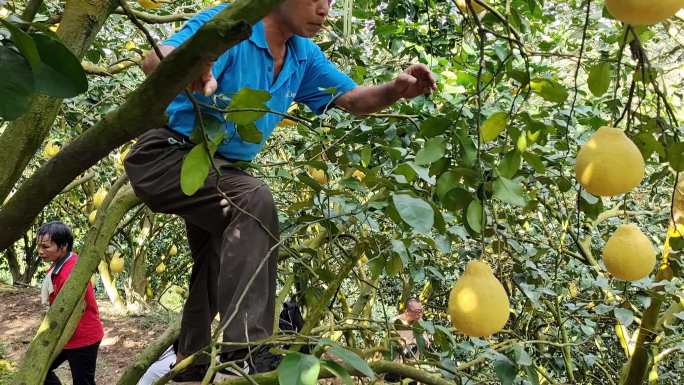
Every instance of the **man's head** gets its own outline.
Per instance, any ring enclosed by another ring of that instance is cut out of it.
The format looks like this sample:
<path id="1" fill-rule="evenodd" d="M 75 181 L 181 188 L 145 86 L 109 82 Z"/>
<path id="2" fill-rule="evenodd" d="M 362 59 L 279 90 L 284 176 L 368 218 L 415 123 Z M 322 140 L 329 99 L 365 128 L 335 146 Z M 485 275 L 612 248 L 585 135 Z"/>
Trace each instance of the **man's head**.
<path id="1" fill-rule="evenodd" d="M 416 321 L 422 319 L 423 309 L 421 304 L 416 298 L 412 298 L 407 301 L 405 314 L 407 320 L 412 321 Z"/>
<path id="2" fill-rule="evenodd" d="M 285 0 L 272 12 L 276 16 L 282 25 L 286 32 L 305 37 L 312 37 L 319 32 L 328 14 L 332 0 Z"/>
<path id="3" fill-rule="evenodd" d="M 37 248 L 39 257 L 48 262 L 54 262 L 71 253 L 73 246 L 73 236 L 69 227 L 65 224 L 57 221 L 53 221 L 42 225 L 39 229 L 37 235 Z"/>

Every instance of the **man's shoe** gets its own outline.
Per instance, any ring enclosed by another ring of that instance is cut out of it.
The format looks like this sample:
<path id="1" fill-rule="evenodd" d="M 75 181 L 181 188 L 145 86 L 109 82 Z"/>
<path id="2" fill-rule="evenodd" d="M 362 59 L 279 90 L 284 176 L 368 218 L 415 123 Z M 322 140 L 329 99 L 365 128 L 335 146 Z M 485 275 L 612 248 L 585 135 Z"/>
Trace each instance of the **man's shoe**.
<path id="1" fill-rule="evenodd" d="M 261 346 L 257 351 L 252 354 L 252 360 L 248 363 L 250 363 L 250 374 L 268 372 L 276 369 L 282 359 L 282 356 L 274 354 L 269 351 L 269 347 L 265 346 Z"/>

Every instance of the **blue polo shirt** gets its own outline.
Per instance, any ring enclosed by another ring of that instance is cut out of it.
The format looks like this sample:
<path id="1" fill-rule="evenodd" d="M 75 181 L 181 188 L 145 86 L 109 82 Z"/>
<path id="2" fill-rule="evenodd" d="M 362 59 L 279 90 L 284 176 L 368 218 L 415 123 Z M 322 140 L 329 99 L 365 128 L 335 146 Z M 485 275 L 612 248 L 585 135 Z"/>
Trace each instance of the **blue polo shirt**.
<path id="1" fill-rule="evenodd" d="M 311 110 L 318 114 L 323 113 L 331 104 L 332 99 L 349 91 L 356 87 L 356 82 L 338 70 L 323 54 L 318 46 L 309 39 L 298 36 L 291 37 L 287 42 L 286 56 L 277 79 L 273 79 L 274 61 L 270 53 L 265 34 L 263 22 L 259 22 L 253 26 L 251 37 L 232 47 L 218 58 L 213 65 L 212 72 L 218 83 L 216 95 L 226 95 L 228 102 L 196 93 L 193 95 L 201 102 L 207 104 L 215 103 L 222 108 L 227 108 L 231 96 L 244 87 L 268 91 L 272 98 L 266 103 L 269 109 L 280 112 L 286 112 L 293 101 L 306 104 Z M 275 114 L 267 113 L 256 122 L 256 126 L 263 134 L 262 142 L 257 144 L 243 141 L 237 132 L 233 123 L 225 120 L 221 113 L 208 111 L 222 121 L 227 132 L 226 138 L 217 150 L 221 155 L 229 159 L 252 160 L 261 149 L 282 117 Z M 181 93 L 171 102 L 166 111 L 169 116 L 169 128 L 190 137 L 195 121 L 193 107 L 185 94 Z M 162 43 L 177 48 L 196 32 L 199 28 L 227 6 L 227 4 L 221 4 L 198 14 L 187 22 L 181 30 Z M 335 95 L 327 92 L 332 86 L 336 89 Z"/>

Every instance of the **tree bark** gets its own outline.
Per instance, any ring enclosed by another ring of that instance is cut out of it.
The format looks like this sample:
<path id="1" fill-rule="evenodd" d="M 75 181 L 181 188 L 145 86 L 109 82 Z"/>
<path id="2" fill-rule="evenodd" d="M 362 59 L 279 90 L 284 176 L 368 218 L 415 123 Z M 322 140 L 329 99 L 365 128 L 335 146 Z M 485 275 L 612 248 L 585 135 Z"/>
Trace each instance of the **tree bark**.
<path id="1" fill-rule="evenodd" d="M 18 263 L 16 252 L 14 247 L 9 247 L 4 254 L 6 259 L 8 263 L 9 269 L 12 276 L 13 284 L 14 284 L 20 281 L 22 275 L 21 272 L 20 267 Z"/>
<path id="2" fill-rule="evenodd" d="M 62 105 L 62 99 L 36 94 L 32 99 L 30 108 L 26 113 L 11 123 L 0 136 L 0 162 L 3 166 L 0 170 L 0 202 L 5 199 L 47 135 Z M 58 29 L 57 34 L 65 45 L 73 52 L 76 57 L 81 58 L 92 43 L 108 16 L 118 4 L 118 0 L 67 0 L 62 20 Z M 37 1 L 38 5 L 43 2 Z"/>
<path id="3" fill-rule="evenodd" d="M 124 104 L 81 135 L 36 171 L 0 209 L 0 252 L 12 244 L 30 225 L 39 212 L 72 180 L 105 156 L 113 149 L 138 136 L 150 128 L 159 127 L 164 123 L 164 109 L 201 71 L 203 63 L 214 60 L 232 46 L 249 37 L 252 25 L 268 14 L 271 9 L 282 0 L 239 0 L 230 7 L 223 10 L 212 20 L 204 25 L 193 37 L 167 57 L 139 88 L 132 92 Z"/>
<path id="4" fill-rule="evenodd" d="M 29 23 L 32 22 L 39 9 L 43 3 L 43 0 L 30 0 L 26 5 L 26 6 L 23 13 L 22 12 L 21 18 L 25 21 Z"/>

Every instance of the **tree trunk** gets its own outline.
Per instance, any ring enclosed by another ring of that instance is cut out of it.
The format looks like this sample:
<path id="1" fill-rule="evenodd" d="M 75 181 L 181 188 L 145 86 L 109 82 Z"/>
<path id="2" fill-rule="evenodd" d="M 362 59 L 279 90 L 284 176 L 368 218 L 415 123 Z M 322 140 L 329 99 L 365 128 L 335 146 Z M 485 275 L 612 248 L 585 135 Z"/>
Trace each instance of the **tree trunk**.
<path id="1" fill-rule="evenodd" d="M 36 94 L 32 99 L 30 108 L 26 113 L 11 123 L 0 136 L 0 162 L 3 166 L 0 170 L 0 201 L 4 200 L 47 135 L 62 105 L 62 99 Z M 80 59 L 89 47 L 109 15 L 119 3 L 118 0 L 67 0 L 65 6 L 62 20 L 58 29 L 57 34 L 65 45 Z M 34 2 L 39 6 L 41 2 Z"/>
<path id="2" fill-rule="evenodd" d="M 146 272 L 147 262 L 147 254 L 148 250 L 146 244 L 151 234 L 153 234 L 154 222 L 154 214 L 148 213 L 142 219 L 143 225 L 143 229 L 139 235 L 138 242 L 138 246 L 135 250 L 133 263 L 130 275 L 130 286 L 133 294 L 131 299 L 137 301 L 144 302 L 148 280 Z M 143 230 L 146 228 L 150 230 Z"/>
<path id="3" fill-rule="evenodd" d="M 36 246 L 36 238 L 29 238 L 28 234 L 25 233 L 23 237 L 24 245 L 24 261 L 26 266 L 22 275 L 21 282 L 27 285 L 30 284 L 32 279 L 41 263 L 40 258 L 35 254 Z"/>
<path id="4" fill-rule="evenodd" d="M 21 276 L 20 266 L 19 266 L 16 253 L 14 247 L 9 247 L 4 254 L 7 261 L 12 278 L 13 284 L 20 282 Z"/>
<path id="5" fill-rule="evenodd" d="M 230 7 L 225 9 L 203 27 L 184 44 L 167 57 L 142 85 L 130 94 L 123 105 L 86 131 L 36 171 L 0 209 L 0 252 L 10 246 L 30 225 L 41 210 L 66 186 L 75 178 L 108 154 L 111 150 L 140 135 L 148 129 L 161 126 L 164 122 L 164 109 L 201 71 L 203 63 L 214 60 L 232 46 L 249 37 L 251 25 L 263 18 L 276 5 L 283 0 L 238 0 Z M 0 164 L 13 166 L 16 162 L 6 162 L 0 159 Z"/>
<path id="6" fill-rule="evenodd" d="M 43 0 L 30 0 L 26 5 L 21 17 L 23 20 L 29 23 L 32 22 L 35 17 L 36 14 L 43 3 Z"/>

